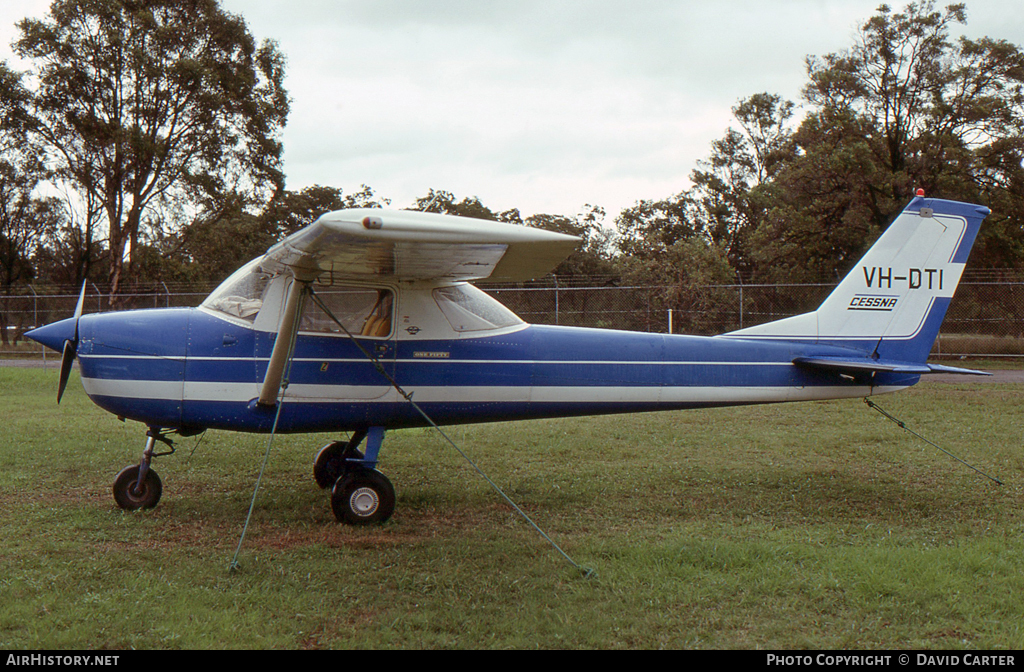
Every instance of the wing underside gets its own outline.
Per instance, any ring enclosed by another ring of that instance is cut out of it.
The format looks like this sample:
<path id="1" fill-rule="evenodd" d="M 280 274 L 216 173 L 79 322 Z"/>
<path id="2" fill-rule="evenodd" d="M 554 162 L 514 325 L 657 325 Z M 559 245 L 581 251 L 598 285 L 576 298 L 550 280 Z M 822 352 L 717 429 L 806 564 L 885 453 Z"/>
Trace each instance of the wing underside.
<path id="1" fill-rule="evenodd" d="M 338 277 L 361 278 L 395 278 L 405 280 L 474 280 L 486 278 L 497 281 L 522 281 L 545 275 L 577 247 L 579 238 L 536 228 L 474 219 L 409 211 L 388 211 L 373 209 L 358 209 L 328 213 L 311 225 L 288 237 L 268 251 L 260 265 L 267 270 L 277 270 L 281 267 L 316 275 L 328 272 Z"/>

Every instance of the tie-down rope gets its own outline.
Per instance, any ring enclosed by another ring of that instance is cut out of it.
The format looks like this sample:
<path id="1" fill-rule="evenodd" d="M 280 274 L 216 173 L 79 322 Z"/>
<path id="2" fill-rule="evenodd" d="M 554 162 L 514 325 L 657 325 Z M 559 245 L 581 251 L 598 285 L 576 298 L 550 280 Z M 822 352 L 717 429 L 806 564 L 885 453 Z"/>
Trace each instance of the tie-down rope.
<path id="1" fill-rule="evenodd" d="M 302 312 L 302 298 L 312 291 L 307 282 L 301 290 L 299 305 L 295 312 L 284 373 L 278 392 L 277 408 L 262 463 L 255 486 L 246 518 L 235 553 L 228 567 L 229 573 L 241 569 L 237 561 L 253 512 L 260 486 L 269 458 L 284 401 L 284 393 L 289 385 L 291 369 L 295 345 Z"/>
<path id="2" fill-rule="evenodd" d="M 595 573 L 594 569 L 579 565 L 528 516 L 431 418 L 413 399 L 411 393 L 407 393 L 387 371 L 376 356 L 366 349 L 330 310 L 311 287 L 309 293 L 314 303 L 329 317 L 335 322 L 356 346 L 374 365 L 376 369 L 389 383 L 462 457 L 522 518 L 568 562 L 575 568 L 584 573 L 584 578 L 589 578 Z"/>
<path id="3" fill-rule="evenodd" d="M 883 416 L 891 421 L 904 430 L 939 450 L 948 456 L 987 478 L 1000 485 L 1004 485 L 1002 481 L 995 477 L 991 476 L 977 468 L 921 435 L 908 428 L 904 422 L 898 419 L 883 409 L 877 404 L 865 397 L 864 402 L 871 408 L 877 411 Z"/>

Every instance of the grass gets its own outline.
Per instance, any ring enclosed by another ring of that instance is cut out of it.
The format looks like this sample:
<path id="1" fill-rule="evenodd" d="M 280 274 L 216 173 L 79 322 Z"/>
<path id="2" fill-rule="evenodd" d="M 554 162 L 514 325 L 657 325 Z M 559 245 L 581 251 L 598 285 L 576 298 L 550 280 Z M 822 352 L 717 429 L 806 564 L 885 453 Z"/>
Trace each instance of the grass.
<path id="1" fill-rule="evenodd" d="M 331 436 L 278 436 L 240 561 L 241 572 L 228 572 L 265 447 L 265 437 L 216 432 L 179 442 L 177 454 L 154 462 L 164 482 L 164 499 L 155 511 L 127 513 L 115 509 L 109 490 L 115 473 L 141 455 L 145 430 L 96 409 L 73 379 L 60 407 L 54 405 L 56 370 L 0 368 L 0 392 L 5 408 L 0 445 L 0 649 L 235 648 L 1023 648 L 1024 636 L 1024 454 L 1019 443 L 1022 427 L 1017 386 L 926 383 L 878 402 L 923 434 L 1006 482 L 997 487 L 895 427 L 857 400 L 450 428 L 451 436 L 579 563 L 597 571 L 586 580 L 501 502 L 447 445 L 426 429 L 388 433 L 381 467 L 397 486 L 399 504 L 393 520 L 381 527 L 351 528 L 334 523 L 327 494 L 312 483 L 311 457 Z"/>

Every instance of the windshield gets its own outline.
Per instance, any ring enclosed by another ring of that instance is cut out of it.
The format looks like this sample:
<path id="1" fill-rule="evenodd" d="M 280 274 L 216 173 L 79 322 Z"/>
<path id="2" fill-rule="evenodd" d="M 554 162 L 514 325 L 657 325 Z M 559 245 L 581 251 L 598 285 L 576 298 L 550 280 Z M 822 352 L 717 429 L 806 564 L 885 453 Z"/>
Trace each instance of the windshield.
<path id="1" fill-rule="evenodd" d="M 262 306 L 263 298 L 270 275 L 259 269 L 259 262 L 263 259 L 259 257 L 251 261 L 231 275 L 215 290 L 206 299 L 200 306 L 234 317 L 252 322 Z"/>
<path id="2" fill-rule="evenodd" d="M 433 295 L 437 304 L 454 330 L 459 332 L 497 329 L 522 324 L 522 320 L 502 304 L 474 286 L 466 284 L 435 289 Z"/>

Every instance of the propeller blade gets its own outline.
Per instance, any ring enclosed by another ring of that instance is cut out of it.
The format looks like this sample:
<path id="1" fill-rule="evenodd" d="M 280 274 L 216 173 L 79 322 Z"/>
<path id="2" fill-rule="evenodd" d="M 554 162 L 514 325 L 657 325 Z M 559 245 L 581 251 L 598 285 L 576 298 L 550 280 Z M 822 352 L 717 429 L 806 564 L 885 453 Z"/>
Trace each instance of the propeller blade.
<path id="1" fill-rule="evenodd" d="M 75 342 L 77 346 L 78 334 L 78 321 L 81 317 L 83 311 L 85 294 L 87 285 L 87 281 L 84 281 L 76 307 L 74 315 L 75 321 Z"/>
<path id="2" fill-rule="evenodd" d="M 76 353 L 76 344 L 69 340 L 64 342 L 61 364 L 57 402 L 59 404 L 65 390 Z"/>
<path id="3" fill-rule="evenodd" d="M 82 287 L 77 305 L 74 313 L 75 325 L 74 336 L 73 340 L 65 340 L 63 348 L 59 381 L 57 403 L 59 404 L 66 388 L 73 362 L 76 357 L 79 334 L 78 326 L 83 310 L 85 293 L 88 281 L 84 281 Z"/>

